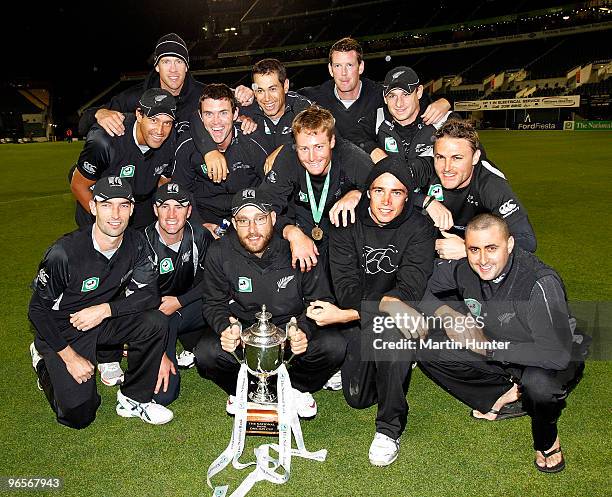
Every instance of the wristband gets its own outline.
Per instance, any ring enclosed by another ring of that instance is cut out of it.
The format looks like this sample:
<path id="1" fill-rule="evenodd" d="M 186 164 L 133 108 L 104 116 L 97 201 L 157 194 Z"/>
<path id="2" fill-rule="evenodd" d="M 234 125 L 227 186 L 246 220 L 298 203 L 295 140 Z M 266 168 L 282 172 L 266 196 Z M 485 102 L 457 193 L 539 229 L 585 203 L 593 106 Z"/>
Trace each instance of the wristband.
<path id="1" fill-rule="evenodd" d="M 426 210 L 429 205 L 435 200 L 436 200 L 434 196 L 429 196 L 429 197 L 424 203 L 422 209 L 425 210 Z"/>

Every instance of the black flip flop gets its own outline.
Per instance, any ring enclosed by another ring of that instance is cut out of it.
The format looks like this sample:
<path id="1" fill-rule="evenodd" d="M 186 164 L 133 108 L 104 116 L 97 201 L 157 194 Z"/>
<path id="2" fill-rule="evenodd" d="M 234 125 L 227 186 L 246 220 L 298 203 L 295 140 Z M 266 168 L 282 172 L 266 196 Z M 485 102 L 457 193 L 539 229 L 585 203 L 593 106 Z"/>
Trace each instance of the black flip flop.
<path id="1" fill-rule="evenodd" d="M 519 417 L 527 415 L 527 412 L 523 409 L 521 400 L 517 400 L 503 406 L 500 410 L 492 409 L 488 412 L 498 415 L 494 420 L 490 420 L 474 416 L 474 409 L 470 413 L 471 417 L 478 420 L 491 421 L 497 421 Z"/>
<path id="2" fill-rule="evenodd" d="M 538 459 L 534 460 L 534 464 L 540 472 L 549 473 L 557 473 L 561 471 L 565 468 L 565 462 L 560 445 L 558 448 L 548 451 L 549 452 L 543 451 L 539 451 L 543 455 L 545 459 L 545 464 L 547 458 L 557 453 L 561 453 L 562 457 L 561 461 L 556 465 L 551 467 L 543 466 L 543 467 L 537 464 L 537 460 Z"/>

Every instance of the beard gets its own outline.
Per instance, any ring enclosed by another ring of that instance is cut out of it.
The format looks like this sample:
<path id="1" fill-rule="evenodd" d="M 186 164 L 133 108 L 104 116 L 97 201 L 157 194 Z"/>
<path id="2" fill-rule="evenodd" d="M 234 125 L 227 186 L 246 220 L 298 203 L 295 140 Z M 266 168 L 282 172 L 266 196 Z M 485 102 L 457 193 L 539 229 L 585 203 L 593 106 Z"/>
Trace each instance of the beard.
<path id="1" fill-rule="evenodd" d="M 249 252 L 256 255 L 262 253 L 269 244 L 271 239 L 273 235 L 273 229 L 271 229 L 266 233 L 258 233 L 261 237 L 258 241 L 256 246 L 248 242 L 248 234 L 244 235 L 238 234 L 238 239 L 243 248 Z"/>

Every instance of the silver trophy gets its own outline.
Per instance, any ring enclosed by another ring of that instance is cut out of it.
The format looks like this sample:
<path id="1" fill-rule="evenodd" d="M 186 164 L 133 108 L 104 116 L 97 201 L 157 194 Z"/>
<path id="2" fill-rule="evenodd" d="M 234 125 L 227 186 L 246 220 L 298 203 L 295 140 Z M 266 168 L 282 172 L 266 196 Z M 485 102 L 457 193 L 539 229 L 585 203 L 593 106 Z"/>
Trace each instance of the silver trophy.
<path id="1" fill-rule="evenodd" d="M 270 322 L 272 315 L 266 311 L 266 306 L 262 304 L 262 310 L 254 315 L 259 321 L 243 331 L 242 326 L 238 323 L 241 329 L 240 336 L 244 354 L 244 359 L 248 372 L 257 377 L 258 381 L 256 389 L 248 394 L 249 400 L 261 404 L 276 404 L 277 400 L 276 396 L 268 387 L 268 378 L 276 374 L 283 361 L 285 345 L 291 327 L 297 328 L 297 322 L 293 318 L 285 327 L 284 331 Z M 234 353 L 237 361 L 242 362 Z M 291 361 L 293 355 L 287 362 Z"/>

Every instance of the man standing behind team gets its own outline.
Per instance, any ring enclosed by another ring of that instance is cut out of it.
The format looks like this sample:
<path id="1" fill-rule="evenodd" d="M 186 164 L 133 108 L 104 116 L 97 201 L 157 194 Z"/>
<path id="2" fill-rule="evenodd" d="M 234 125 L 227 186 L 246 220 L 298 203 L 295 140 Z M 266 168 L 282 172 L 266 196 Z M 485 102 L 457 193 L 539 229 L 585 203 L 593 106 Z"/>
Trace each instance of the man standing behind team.
<path id="1" fill-rule="evenodd" d="M 102 107 L 87 109 L 81 118 L 79 124 L 79 134 L 86 135 L 92 126 L 96 123 L 111 136 L 121 136 L 129 129 L 124 122 L 126 113 L 132 112 L 139 105 L 139 100 L 144 91 L 154 88 L 168 91 L 178 101 L 176 110 L 177 126 L 187 121 L 196 108 L 203 84 L 194 79 L 188 71 L 189 67 L 189 55 L 187 45 L 181 37 L 174 33 L 170 33 L 161 37 L 156 44 L 154 52 L 154 68 L 143 81 L 112 97 L 110 101 Z"/>
<path id="2" fill-rule="evenodd" d="M 329 110 L 333 115 L 336 121 L 336 128 L 340 136 L 358 145 L 361 141 L 361 136 L 356 127 L 360 117 L 368 115 L 384 105 L 383 98 L 383 88 L 377 83 L 367 78 L 360 76 L 364 73 L 363 49 L 357 41 L 351 38 L 343 38 L 332 45 L 329 52 L 328 72 L 333 79 L 317 86 L 302 88 L 298 92 L 319 105 Z M 439 121 L 447 112 L 450 108 L 449 102 L 443 98 L 430 104 L 431 100 L 428 95 L 424 95 L 420 106 L 424 109 L 422 117 L 424 124 L 432 124 Z"/>
<path id="3" fill-rule="evenodd" d="M 71 189 L 77 201 L 75 217 L 78 225 L 82 227 L 92 224 L 93 218 L 89 211 L 92 197 L 91 187 L 98 179 L 108 176 L 118 176 L 131 185 L 134 193 L 135 202 L 134 213 L 131 223 L 134 228 L 141 229 L 154 221 L 152 197 L 159 184 L 169 181 L 174 150 L 174 145 L 172 136 L 175 117 L 176 103 L 174 97 L 164 90 L 158 89 L 149 89 L 143 93 L 134 113 L 126 114 L 123 122 L 129 129 L 128 133 L 118 136 L 110 137 L 102 127 L 95 125 L 88 134 L 84 147 L 71 174 Z"/>
<path id="4" fill-rule="evenodd" d="M 263 179 L 263 165 L 267 156 L 267 152 L 263 145 L 260 132 L 247 135 L 235 124 L 238 114 L 237 102 L 230 88 L 223 84 L 209 84 L 204 87 L 199 103 L 200 119 L 182 130 L 179 135 L 174 167 L 172 174 L 173 181 L 184 186 L 193 193 L 197 210 L 207 228 L 214 233 L 222 222 L 231 218 L 231 203 L 233 194 L 242 189 L 259 185 Z M 214 142 L 216 149 L 224 155 L 228 168 L 228 175 L 219 175 L 208 167 L 207 163 L 202 161 L 203 151 L 199 149 L 201 142 L 193 137 L 198 126 L 201 133 L 205 133 Z"/>
<path id="5" fill-rule="evenodd" d="M 421 114 L 420 100 L 423 93 L 423 87 L 416 72 L 409 67 L 399 66 L 389 71 L 386 75 L 383 88 L 384 96 L 384 104 L 375 110 L 370 112 L 359 120 L 358 128 L 362 134 L 358 143 L 372 158 L 376 162 L 391 154 L 396 154 L 405 161 L 417 156 L 432 155 L 432 148 L 431 139 L 433 134 L 448 118 L 450 111 L 443 114 L 441 118 L 431 125 L 425 123 Z"/>
<path id="6" fill-rule="evenodd" d="M 282 145 L 292 143 L 293 139 L 291 128 L 291 123 L 297 114 L 311 105 L 310 101 L 301 95 L 289 90 L 289 82 L 285 66 L 276 59 L 262 59 L 252 67 L 252 86 L 256 102 L 249 106 L 242 107 L 242 111 L 256 122 L 260 131 L 266 139 L 267 149 L 270 153 Z"/>

